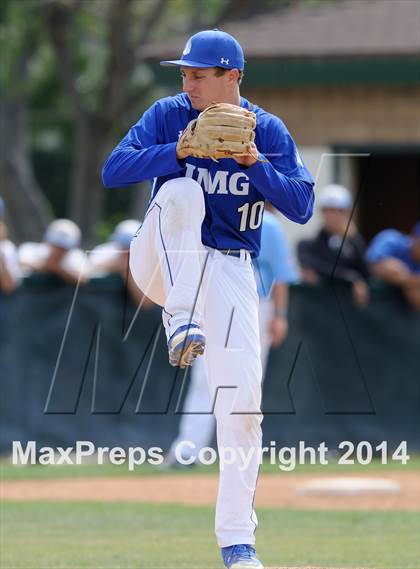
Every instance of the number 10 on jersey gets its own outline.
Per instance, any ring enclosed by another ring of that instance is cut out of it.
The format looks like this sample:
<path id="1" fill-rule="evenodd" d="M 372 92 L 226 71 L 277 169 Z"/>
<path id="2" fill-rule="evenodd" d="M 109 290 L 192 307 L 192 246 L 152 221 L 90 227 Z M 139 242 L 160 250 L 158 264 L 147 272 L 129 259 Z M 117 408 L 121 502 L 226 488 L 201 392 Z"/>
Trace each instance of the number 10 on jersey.
<path id="1" fill-rule="evenodd" d="M 264 208 L 264 201 L 258 201 L 251 205 L 249 202 L 238 208 L 237 210 L 241 215 L 239 231 L 245 231 L 248 229 L 257 229 L 261 225 L 262 221 L 263 214 Z"/>

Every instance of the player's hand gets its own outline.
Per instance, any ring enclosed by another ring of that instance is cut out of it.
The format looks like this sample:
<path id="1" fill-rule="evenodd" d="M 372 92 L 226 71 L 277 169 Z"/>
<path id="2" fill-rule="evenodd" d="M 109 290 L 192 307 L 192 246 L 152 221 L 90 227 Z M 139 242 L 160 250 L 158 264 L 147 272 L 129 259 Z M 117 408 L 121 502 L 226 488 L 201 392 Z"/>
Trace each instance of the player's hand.
<path id="1" fill-rule="evenodd" d="M 411 279 L 411 273 L 408 268 L 403 262 L 398 259 L 394 258 L 388 258 L 390 259 L 385 259 L 378 264 L 382 265 L 385 269 L 387 280 L 393 284 L 401 285 L 404 286 L 409 284 Z M 380 279 L 382 274 L 379 274 Z"/>
<path id="2" fill-rule="evenodd" d="M 368 303 L 370 294 L 369 289 L 367 283 L 363 280 L 358 280 L 353 283 L 352 288 L 352 293 L 355 304 L 360 307 L 364 307 Z"/>
<path id="3" fill-rule="evenodd" d="M 258 156 L 259 154 L 256 146 L 254 142 L 251 142 L 248 147 L 250 154 L 251 155 L 236 157 L 232 158 L 239 164 L 246 167 L 252 166 L 254 164 L 258 161 Z"/>
<path id="4" fill-rule="evenodd" d="M 177 144 L 176 153 L 176 157 L 178 160 L 182 160 L 188 157 L 190 155 L 184 150 L 182 150 L 178 149 L 178 145 Z"/>
<path id="5" fill-rule="evenodd" d="M 410 273 L 410 275 L 408 279 L 408 286 L 413 287 L 420 287 L 420 274 Z"/>
<path id="6" fill-rule="evenodd" d="M 304 283 L 313 285 L 318 284 L 320 279 L 318 274 L 312 269 L 311 268 L 303 267 L 301 270 L 301 276 Z"/>
<path id="7" fill-rule="evenodd" d="M 274 347 L 277 347 L 281 345 L 285 339 L 288 333 L 288 322 L 286 316 L 275 316 L 272 320 L 270 324 L 271 345 Z"/>
<path id="8" fill-rule="evenodd" d="M 111 273 L 115 273 L 119 274 L 124 280 L 126 276 L 128 271 L 128 251 L 122 250 L 117 253 L 113 258 L 97 266 L 99 269 Z"/>

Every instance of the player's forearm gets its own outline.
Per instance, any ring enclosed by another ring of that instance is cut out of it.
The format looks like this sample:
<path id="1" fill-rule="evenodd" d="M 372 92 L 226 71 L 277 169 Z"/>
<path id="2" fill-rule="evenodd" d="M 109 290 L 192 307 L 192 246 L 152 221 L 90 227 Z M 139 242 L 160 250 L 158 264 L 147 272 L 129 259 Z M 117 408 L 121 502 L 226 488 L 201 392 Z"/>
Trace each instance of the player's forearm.
<path id="1" fill-rule="evenodd" d="M 17 284 L 15 279 L 12 276 L 0 257 L 0 291 L 6 294 L 9 294 L 15 290 Z"/>
<path id="2" fill-rule="evenodd" d="M 397 259 L 390 258 L 388 259 L 384 259 L 375 263 L 372 263 L 372 272 L 375 277 L 397 286 L 402 286 L 409 283 L 410 281 L 411 274 L 405 265 Z"/>
<path id="3" fill-rule="evenodd" d="M 347 283 L 354 283 L 360 281 L 367 281 L 367 277 L 363 272 L 356 270 L 344 267 L 336 266 L 330 276 L 336 280 L 341 281 Z"/>
<path id="4" fill-rule="evenodd" d="M 287 335 L 288 331 L 287 309 L 288 301 L 288 287 L 287 283 L 281 282 L 276 282 L 273 286 L 271 296 L 274 306 L 274 311 L 270 326 L 271 342 L 273 347 L 281 345 Z"/>
<path id="5" fill-rule="evenodd" d="M 306 267 L 316 272 L 321 277 L 329 279 L 333 279 L 336 281 L 340 281 L 344 283 L 353 283 L 362 280 L 366 281 L 365 275 L 362 273 L 352 269 L 338 266 L 323 260 L 313 260 L 310 262 L 301 262 L 301 266 L 306 269 Z"/>
<path id="6" fill-rule="evenodd" d="M 185 165 L 176 158 L 176 142 L 173 143 L 154 145 L 147 148 L 136 148 L 132 146 L 120 146 L 116 147 L 107 160 L 103 168 L 102 174 L 102 178 L 104 186 L 109 188 L 129 185 L 174 173 L 181 170 Z"/>
<path id="7" fill-rule="evenodd" d="M 270 162 L 258 162 L 247 169 L 246 172 L 250 180 L 262 195 L 275 207 L 291 220 L 301 224 L 305 223 L 311 218 L 313 211 L 314 196 L 312 183 L 305 181 L 291 178 L 277 171 Z"/>
<path id="8" fill-rule="evenodd" d="M 331 277 L 333 266 L 331 262 L 323 258 L 313 250 L 312 244 L 306 242 L 302 242 L 298 244 L 297 251 L 298 260 L 300 265 L 303 269 L 309 269 L 315 272 L 320 276 L 325 277 Z"/>
<path id="9" fill-rule="evenodd" d="M 79 272 L 74 271 L 61 266 L 58 264 L 50 264 L 46 263 L 45 265 L 38 268 L 38 272 L 43 272 L 53 274 L 60 278 L 68 284 L 77 284 L 79 281 L 82 285 L 86 280 L 86 278 L 83 274 L 82 270 Z"/>
<path id="10" fill-rule="evenodd" d="M 288 284 L 283 282 L 276 282 L 273 286 L 271 296 L 273 302 L 275 314 L 277 316 L 281 316 L 285 318 L 287 316 L 288 302 Z"/>

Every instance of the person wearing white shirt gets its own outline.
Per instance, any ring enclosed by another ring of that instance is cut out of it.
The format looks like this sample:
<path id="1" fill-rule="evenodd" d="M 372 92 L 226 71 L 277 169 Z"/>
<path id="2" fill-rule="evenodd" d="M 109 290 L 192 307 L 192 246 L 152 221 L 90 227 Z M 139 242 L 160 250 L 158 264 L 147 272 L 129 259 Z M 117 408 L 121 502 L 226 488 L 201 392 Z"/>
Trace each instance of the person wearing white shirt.
<path id="1" fill-rule="evenodd" d="M 136 285 L 129 270 L 129 248 L 132 239 L 141 226 L 141 221 L 134 219 L 128 219 L 118 223 L 111 235 L 108 242 L 99 245 L 90 252 L 89 259 L 89 269 L 91 277 L 97 277 L 106 276 L 112 274 L 118 274 L 127 285 L 127 289 L 131 298 L 135 305 L 147 308 L 153 304 Z"/>
<path id="2" fill-rule="evenodd" d="M 10 294 L 15 290 L 19 282 L 20 276 L 20 270 L 17 255 L 17 251 L 16 247 L 7 237 L 7 228 L 4 219 L 5 206 L 2 198 L 0 196 L 0 292 L 4 294 Z"/>
<path id="3" fill-rule="evenodd" d="M 81 239 L 81 232 L 79 228 L 73 221 L 66 219 L 56 219 L 47 227 L 42 243 L 30 242 L 23 243 L 19 248 L 18 252 L 20 264 L 25 276 L 36 273 L 46 273 L 54 275 L 69 284 L 86 281 L 87 265 L 87 256 L 79 247 Z"/>

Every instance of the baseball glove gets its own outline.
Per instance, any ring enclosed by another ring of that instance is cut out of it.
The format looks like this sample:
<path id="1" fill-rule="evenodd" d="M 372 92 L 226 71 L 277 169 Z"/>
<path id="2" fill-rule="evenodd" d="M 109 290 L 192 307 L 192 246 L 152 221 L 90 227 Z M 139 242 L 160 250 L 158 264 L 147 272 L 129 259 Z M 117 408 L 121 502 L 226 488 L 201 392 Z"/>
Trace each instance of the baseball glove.
<path id="1" fill-rule="evenodd" d="M 216 161 L 222 158 L 229 158 L 252 155 L 256 159 L 250 148 L 255 138 L 256 116 L 253 112 L 238 106 L 226 103 L 215 103 L 206 108 L 198 117 L 189 123 L 180 138 L 177 145 L 177 151 L 199 158 L 210 158 Z"/>

